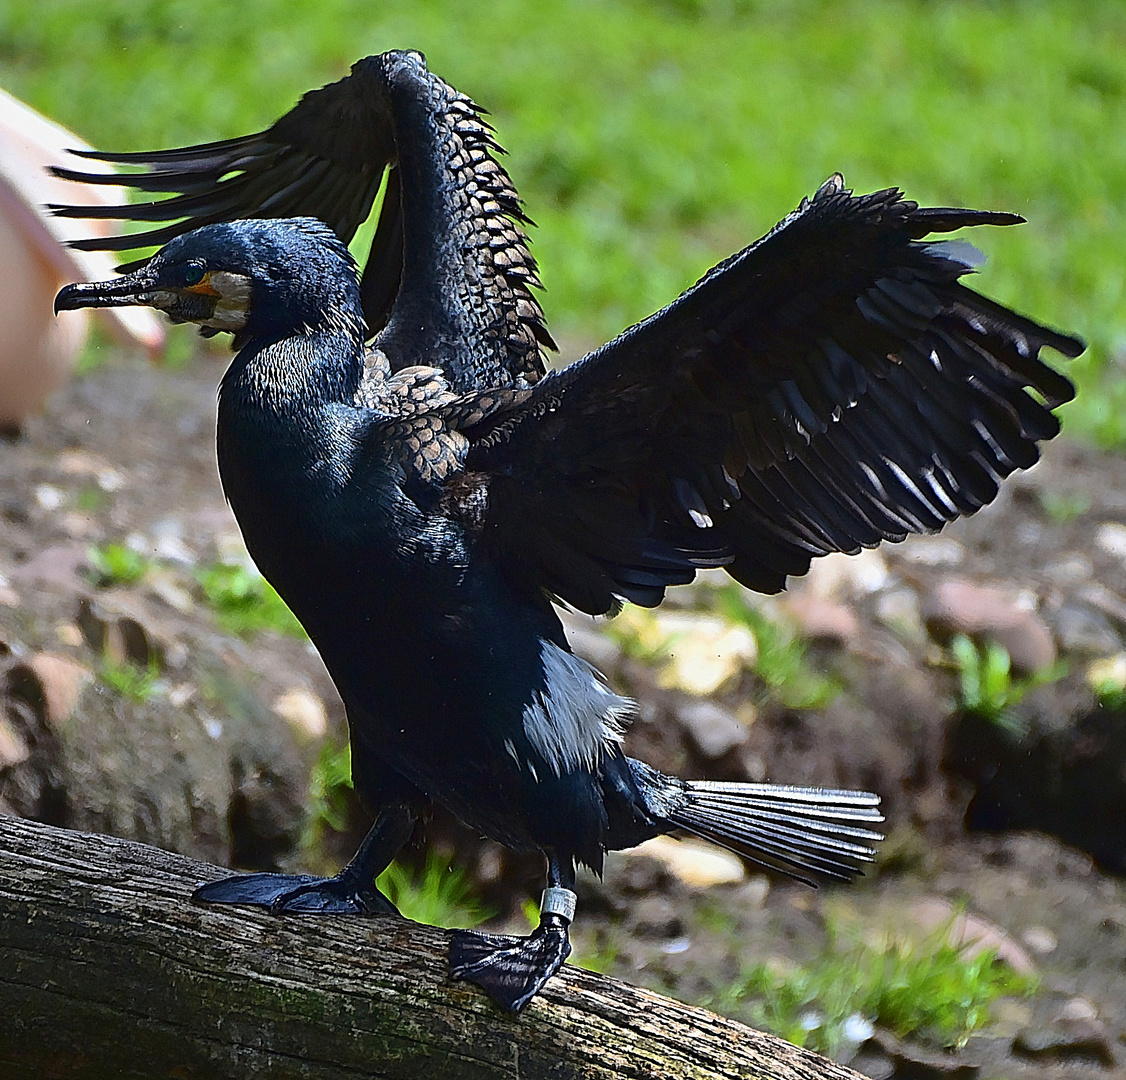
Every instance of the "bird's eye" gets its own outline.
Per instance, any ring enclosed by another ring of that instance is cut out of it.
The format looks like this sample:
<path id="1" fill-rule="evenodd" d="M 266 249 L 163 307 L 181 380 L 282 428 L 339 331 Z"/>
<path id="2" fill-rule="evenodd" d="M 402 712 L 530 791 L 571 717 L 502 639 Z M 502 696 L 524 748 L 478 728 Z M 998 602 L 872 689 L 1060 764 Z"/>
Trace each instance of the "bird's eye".
<path id="1" fill-rule="evenodd" d="M 188 265 L 184 268 L 183 275 L 183 282 L 186 287 L 191 287 L 200 284 L 206 275 L 206 271 L 203 265 L 198 263 L 193 263 Z"/>

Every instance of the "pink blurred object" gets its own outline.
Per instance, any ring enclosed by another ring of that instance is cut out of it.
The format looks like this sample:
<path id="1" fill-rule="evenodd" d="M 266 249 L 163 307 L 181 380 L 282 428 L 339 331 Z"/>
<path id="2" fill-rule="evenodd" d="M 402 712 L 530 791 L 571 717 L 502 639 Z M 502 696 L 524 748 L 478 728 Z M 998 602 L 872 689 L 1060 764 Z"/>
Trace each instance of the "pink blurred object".
<path id="1" fill-rule="evenodd" d="M 113 277 L 115 261 L 108 253 L 73 251 L 65 241 L 107 233 L 105 222 L 53 219 L 43 207 L 48 203 L 112 204 L 127 201 L 121 187 L 93 187 L 62 180 L 46 171 L 49 165 L 74 165 L 66 149 L 88 149 L 84 142 L 0 89 L 0 328 L 0 427 L 16 427 L 66 380 L 81 350 L 88 330 L 89 311 L 65 312 L 54 318 L 53 299 L 60 286 L 78 280 L 104 280 Z M 148 308 L 121 308 L 96 312 L 111 323 L 118 338 L 143 346 L 154 359 L 164 347 L 164 329 Z M 98 162 L 82 163 L 85 169 L 102 169 Z"/>

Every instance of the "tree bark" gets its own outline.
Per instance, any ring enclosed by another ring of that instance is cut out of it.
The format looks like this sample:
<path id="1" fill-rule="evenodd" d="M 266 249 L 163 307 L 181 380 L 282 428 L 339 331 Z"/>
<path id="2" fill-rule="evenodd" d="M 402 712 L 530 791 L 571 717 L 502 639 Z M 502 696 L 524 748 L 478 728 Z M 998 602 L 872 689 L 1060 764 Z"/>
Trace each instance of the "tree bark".
<path id="1" fill-rule="evenodd" d="M 155 1078 L 186 1080 L 257 1076 L 330 1080 L 359 1077 L 414 1078 L 675 1078 L 735 1077 L 777 1080 L 862 1080 L 857 1074 L 769 1035 L 628 985 L 569 967 L 518 1018 L 499 1012 L 476 988 L 448 979 L 446 932 L 390 917 L 275 917 L 253 910 L 192 905 L 188 897 L 194 885 L 223 875 L 221 868 L 120 839 L 62 830 L 15 818 L 0 818 L 0 1075 L 11 1080 Z"/>

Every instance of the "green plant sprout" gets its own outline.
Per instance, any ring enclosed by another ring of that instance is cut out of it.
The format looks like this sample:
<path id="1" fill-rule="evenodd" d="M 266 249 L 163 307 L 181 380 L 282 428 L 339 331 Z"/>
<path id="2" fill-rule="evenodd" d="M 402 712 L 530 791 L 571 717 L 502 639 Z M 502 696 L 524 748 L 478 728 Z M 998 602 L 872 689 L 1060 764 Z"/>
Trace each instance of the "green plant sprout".
<path id="1" fill-rule="evenodd" d="M 1016 707 L 1031 689 L 1057 680 L 1066 674 L 1066 664 L 1060 662 L 1026 677 L 1017 677 L 1012 672 L 1010 656 L 1005 648 L 995 641 L 987 641 L 979 648 L 968 635 L 958 634 L 952 640 L 951 651 L 959 678 L 959 709 L 982 718 L 1015 736 L 1026 735 L 1025 725 L 1015 711 Z"/>
<path id="2" fill-rule="evenodd" d="M 415 871 L 395 861 L 377 878 L 377 886 L 398 908 L 401 914 L 420 923 L 452 929 L 473 929 L 496 914 L 481 903 L 465 870 L 453 865 L 434 850 L 429 850 L 421 870 Z"/>
<path id="3" fill-rule="evenodd" d="M 1126 711 L 1126 653 L 1118 655 L 1097 660 L 1088 667 L 1086 674 L 1087 682 L 1094 693 L 1100 707 L 1113 711 Z"/>
<path id="4" fill-rule="evenodd" d="M 1038 498 L 1041 507 L 1046 515 L 1056 524 L 1065 524 L 1087 513 L 1091 508 L 1092 502 L 1089 496 L 1080 492 L 1064 492 L 1045 489 L 1039 492 Z"/>
<path id="5" fill-rule="evenodd" d="M 217 563 L 196 571 L 196 578 L 206 600 L 214 611 L 221 626 L 228 632 L 244 637 L 265 630 L 296 637 L 306 637 L 305 632 L 300 623 L 270 584 L 256 571 L 240 564 Z"/>
<path id="6" fill-rule="evenodd" d="M 97 669 L 97 674 L 102 683 L 122 696 L 137 703 L 143 703 L 149 700 L 156 689 L 161 672 L 159 663 L 155 659 L 151 659 L 145 668 L 131 661 L 115 662 L 104 656 Z"/>
<path id="7" fill-rule="evenodd" d="M 838 681 L 815 670 L 806 660 L 806 643 L 796 631 L 780 622 L 771 619 L 761 610 L 747 603 L 745 590 L 737 584 L 717 591 L 717 609 L 730 620 L 747 626 L 753 633 L 759 650 L 752 670 L 762 685 L 764 699 L 774 700 L 791 709 L 821 709 L 830 704 L 843 688 Z"/>
<path id="8" fill-rule="evenodd" d="M 307 817 L 301 847 L 308 849 L 316 846 L 326 830 L 340 832 L 347 827 L 348 804 L 352 788 L 350 746 L 347 742 L 339 748 L 326 739 L 310 772 Z"/>
<path id="9" fill-rule="evenodd" d="M 86 561 L 91 581 L 98 587 L 108 587 L 118 585 L 132 585 L 141 581 L 152 565 L 151 561 L 142 554 L 123 544 L 117 543 L 108 543 L 100 546 L 92 545 L 86 550 Z"/>

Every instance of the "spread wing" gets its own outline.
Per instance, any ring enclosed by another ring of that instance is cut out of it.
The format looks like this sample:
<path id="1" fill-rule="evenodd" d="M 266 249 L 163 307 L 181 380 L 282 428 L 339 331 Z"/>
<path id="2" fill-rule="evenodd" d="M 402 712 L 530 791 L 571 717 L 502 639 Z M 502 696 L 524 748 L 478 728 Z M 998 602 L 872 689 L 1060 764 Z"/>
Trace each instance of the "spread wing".
<path id="1" fill-rule="evenodd" d="M 405 140 L 416 155 L 430 155 L 429 165 L 440 177 L 441 212 L 428 205 L 416 208 L 430 231 L 457 232 L 458 256 L 466 265 L 448 268 L 450 281 L 467 280 L 463 305 L 483 325 L 462 327 L 467 338 L 476 330 L 497 344 L 495 361 L 515 379 L 532 382 L 543 374 L 541 347 L 554 348 L 533 290 L 539 283 L 522 225 L 527 223 L 511 180 L 496 158 L 501 152 L 478 106 L 428 71 L 419 54 L 390 52 L 359 61 L 347 77 L 310 93 L 265 131 L 234 139 L 172 150 L 130 153 L 77 152 L 78 156 L 144 168 L 148 171 L 127 176 L 56 168 L 58 176 L 88 183 L 121 183 L 143 193 L 174 193 L 172 197 L 113 206 L 53 206 L 59 216 L 111 218 L 163 224 L 143 232 L 78 241 L 77 248 L 119 251 L 166 243 L 174 237 L 205 224 L 251 217 L 318 216 L 347 244 L 367 219 L 386 175 L 386 188 L 360 288 L 369 333 L 378 333 L 388 321 L 399 293 L 404 264 L 404 194 L 399 165 Z"/>
<path id="2" fill-rule="evenodd" d="M 471 443 L 464 466 L 489 476 L 489 510 L 484 536 L 508 570 L 591 615 L 614 610 L 620 597 L 648 606 L 659 602 L 667 585 L 687 582 L 700 566 L 724 565 L 737 580 L 758 591 L 776 591 L 821 553 L 848 552 L 938 527 L 993 500 L 1002 477 L 1037 460 L 1037 443 L 1059 431 L 1050 409 L 1073 396 L 1072 384 L 1038 359 L 1043 346 L 1074 357 L 1084 346 L 984 298 L 958 281 L 972 266 L 973 249 L 960 241 L 926 242 L 924 236 L 970 225 L 1016 223 L 1016 215 L 919 207 L 892 190 L 854 198 L 838 175 L 757 243 L 723 262 L 668 307 L 570 367 L 509 398 L 463 429 Z"/>

